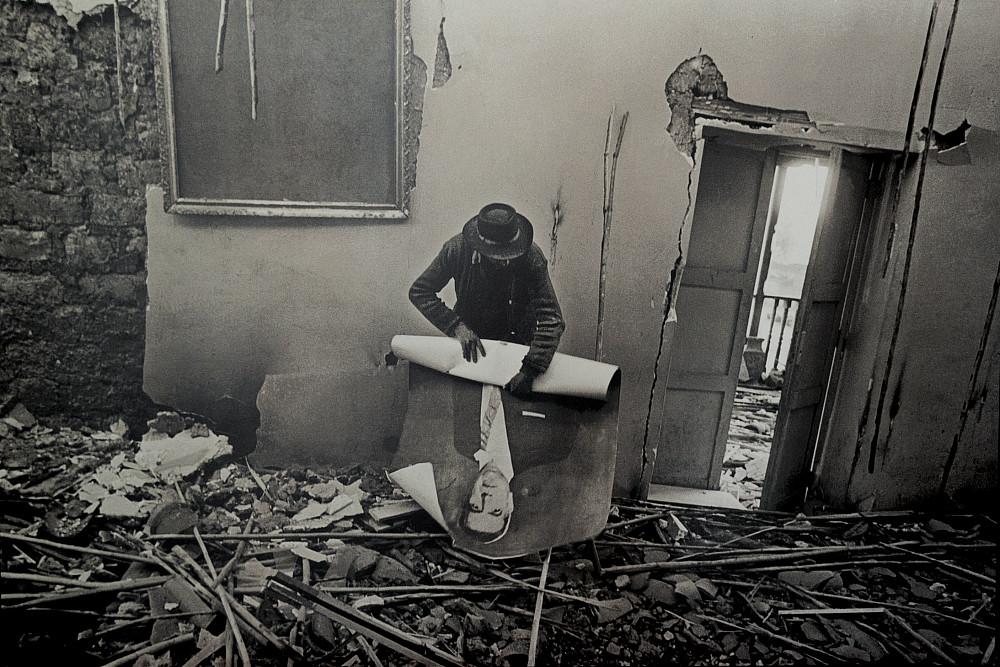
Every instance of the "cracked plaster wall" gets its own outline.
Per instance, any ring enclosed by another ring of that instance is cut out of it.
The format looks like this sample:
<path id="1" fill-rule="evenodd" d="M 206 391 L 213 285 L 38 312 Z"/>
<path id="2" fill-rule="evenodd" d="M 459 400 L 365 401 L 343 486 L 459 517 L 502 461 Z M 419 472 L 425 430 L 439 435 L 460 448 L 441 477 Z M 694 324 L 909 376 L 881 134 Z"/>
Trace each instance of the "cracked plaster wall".
<path id="1" fill-rule="evenodd" d="M 895 355 L 879 439 L 874 448 L 874 469 L 869 471 L 878 390 L 883 374 L 912 212 L 917 168 L 913 165 L 904 183 L 897 219 L 899 223 L 887 279 L 881 278 L 881 262 L 886 241 L 885 226 L 874 240 L 876 264 L 868 269 L 859 322 L 849 339 L 845 375 L 857 383 L 839 398 L 820 466 L 820 498 L 835 505 L 886 508 L 915 506 L 937 498 L 974 372 L 1000 256 L 996 212 L 1000 206 L 1000 187 L 995 176 L 1000 168 L 1000 111 L 998 105 L 1000 47 L 994 38 L 1000 27 L 1000 13 L 991 2 L 962 1 L 940 93 L 935 129 L 944 134 L 967 118 L 971 126 L 966 135 L 970 163 L 948 167 L 931 154 L 926 171 L 908 289 Z M 1000 341 L 1000 326 L 995 316 L 984 345 L 980 374 L 972 393 L 980 398 L 972 407 L 943 492 L 965 503 L 990 499 L 997 487 Z M 917 117 L 917 129 L 924 125 L 944 32 L 942 26 L 932 43 L 928 77 Z M 870 376 L 875 384 L 866 414 L 865 389 Z"/>

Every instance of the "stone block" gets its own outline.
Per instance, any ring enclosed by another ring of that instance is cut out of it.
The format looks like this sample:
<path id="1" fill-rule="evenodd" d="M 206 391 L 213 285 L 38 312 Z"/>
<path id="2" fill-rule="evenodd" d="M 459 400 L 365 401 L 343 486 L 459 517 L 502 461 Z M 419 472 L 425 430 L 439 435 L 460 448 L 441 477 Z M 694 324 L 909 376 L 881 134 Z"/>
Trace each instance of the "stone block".
<path id="1" fill-rule="evenodd" d="M 65 290 L 62 285 L 55 277 L 48 275 L 31 275 L 4 271 L 0 273 L 0 302 L 7 304 L 34 304 L 55 303 L 61 301 Z"/>
<path id="2" fill-rule="evenodd" d="M 90 224 L 97 225 L 119 227 L 127 226 L 136 227 L 144 227 L 145 221 L 145 201 L 144 196 L 127 196 L 104 194 L 94 194 L 91 198 L 91 209 Z"/>
<path id="3" fill-rule="evenodd" d="M 145 305 L 146 297 L 146 287 L 144 278 L 140 276 L 111 274 L 98 276 L 88 275 L 81 278 L 79 284 L 81 294 L 89 300 L 94 300 L 105 303 L 112 303 L 126 305 Z"/>
<path id="4" fill-rule="evenodd" d="M 81 196 L 56 194 L 30 191 L 15 187 L 8 187 L 0 191 L 0 196 L 9 204 L 11 220 L 16 222 L 25 221 L 31 221 L 41 225 L 76 224 L 82 221 L 83 213 L 82 200 Z"/>
<path id="5" fill-rule="evenodd" d="M 90 235 L 84 225 L 72 229 L 64 240 L 66 260 L 69 265 L 77 268 L 88 267 L 95 269 L 104 265 L 115 255 L 114 246 L 108 238 Z"/>
<path id="6" fill-rule="evenodd" d="M 44 231 L 30 231 L 12 226 L 5 226 L 0 229 L 0 257 L 22 261 L 40 261 L 49 258 L 51 244 L 48 233 Z"/>

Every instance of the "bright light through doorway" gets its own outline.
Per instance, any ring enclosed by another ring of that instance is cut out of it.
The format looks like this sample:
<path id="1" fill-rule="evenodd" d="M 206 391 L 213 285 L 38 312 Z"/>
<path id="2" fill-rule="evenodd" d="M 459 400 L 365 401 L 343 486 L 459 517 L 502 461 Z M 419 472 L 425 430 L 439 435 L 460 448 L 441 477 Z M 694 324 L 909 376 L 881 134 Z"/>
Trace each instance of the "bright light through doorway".
<path id="1" fill-rule="evenodd" d="M 751 319 L 748 336 L 767 352 L 764 377 L 742 377 L 736 391 L 720 485 L 748 508 L 758 507 L 779 405 L 781 384 L 809 261 L 828 172 L 826 164 L 819 160 L 795 159 L 779 164 L 776 182 L 780 185 L 773 193 L 771 224 L 775 226 L 767 232 L 759 270 L 754 305 L 760 312 Z"/>
<path id="2" fill-rule="evenodd" d="M 798 299 L 801 295 L 828 170 L 825 165 L 812 162 L 788 165 L 780 200 L 780 207 L 773 240 L 770 268 L 764 286 L 764 294 Z"/>

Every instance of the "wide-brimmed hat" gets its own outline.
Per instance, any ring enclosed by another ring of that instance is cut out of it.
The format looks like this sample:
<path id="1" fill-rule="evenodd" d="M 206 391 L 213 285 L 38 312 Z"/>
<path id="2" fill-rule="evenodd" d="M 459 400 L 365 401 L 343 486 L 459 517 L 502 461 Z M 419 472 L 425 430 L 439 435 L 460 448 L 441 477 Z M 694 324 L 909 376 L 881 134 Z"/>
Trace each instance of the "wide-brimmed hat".
<path id="1" fill-rule="evenodd" d="M 463 230 L 464 239 L 479 253 L 491 258 L 501 260 L 510 260 L 524 255 L 531 246 L 533 238 L 533 229 L 530 222 L 509 205 L 501 203 L 492 203 L 483 207 L 478 214 L 467 222 Z"/>

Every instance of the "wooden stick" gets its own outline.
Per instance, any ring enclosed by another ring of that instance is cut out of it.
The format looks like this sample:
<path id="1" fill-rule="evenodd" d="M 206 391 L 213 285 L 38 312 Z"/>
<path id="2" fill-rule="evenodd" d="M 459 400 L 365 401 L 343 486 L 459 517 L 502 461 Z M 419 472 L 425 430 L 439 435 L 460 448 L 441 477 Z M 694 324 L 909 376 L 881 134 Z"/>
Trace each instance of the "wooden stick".
<path id="1" fill-rule="evenodd" d="M 219 541 L 232 541 L 255 540 L 324 539 L 332 538 L 343 539 L 407 540 L 445 539 L 450 536 L 446 533 L 414 532 L 381 533 L 361 531 L 337 531 L 332 532 L 282 532 L 235 534 L 221 533 L 201 534 L 201 539 L 206 542 Z M 163 541 L 167 540 L 182 541 L 195 541 L 193 534 L 178 534 L 160 534 L 147 536 L 145 539 L 152 541 Z"/>
<path id="2" fill-rule="evenodd" d="M 810 595 L 817 598 L 870 605 L 874 603 L 889 608 L 924 615 L 931 615 L 943 618 L 957 624 L 971 627 L 985 631 L 992 631 L 996 629 L 991 626 L 974 622 L 931 609 L 926 609 L 895 603 L 834 594 L 811 591 Z M 713 579 L 715 584 L 747 588 L 763 587 L 769 590 L 783 590 L 782 586 L 768 584 L 754 583 L 723 579 Z"/>
<path id="3" fill-rule="evenodd" d="M 238 651 L 242 662 L 245 667 L 251 667 L 251 662 L 247 648 L 233 611 L 225 595 L 225 591 L 220 584 L 216 584 L 216 591 L 222 603 L 222 606 L 229 623 L 232 628 Z M 202 554 L 213 580 L 217 578 L 217 574 L 204 541 L 201 539 L 199 530 L 197 526 L 194 527 L 194 535 L 201 550 Z"/>
<path id="4" fill-rule="evenodd" d="M 228 578 L 245 553 L 248 543 L 247 541 L 241 541 L 238 545 L 236 551 L 231 559 L 223 568 L 213 582 L 213 586 L 225 582 Z M 246 535 L 251 533 L 254 521 L 254 517 L 252 513 L 244 528 L 242 534 Z"/>
<path id="5" fill-rule="evenodd" d="M 812 547 L 789 552 L 766 555 L 752 555 L 716 560 L 664 561 L 631 565 L 604 567 L 604 574 L 629 574 L 650 571 L 674 571 L 692 569 L 730 568 L 737 569 L 746 566 L 792 561 L 804 558 L 846 553 L 861 553 L 884 549 L 882 545 Z"/>
<path id="6" fill-rule="evenodd" d="M 72 599 L 77 599 L 107 593 L 119 592 L 153 587 L 163 584 L 172 577 L 166 576 L 156 576 L 147 578 L 121 581 L 103 585 L 99 588 L 91 588 L 54 594 L 17 604 L 0 606 L 2 610 L 24 609 Z"/>
<path id="7" fill-rule="evenodd" d="M 602 240 L 599 270 L 599 285 L 597 327 L 595 358 L 599 361 L 603 360 L 603 347 L 607 274 L 607 265 L 609 257 L 611 231 L 613 219 L 613 204 L 616 175 L 619 156 L 624 135 L 629 116 L 628 110 L 621 117 L 614 151 L 611 156 L 611 167 L 608 175 L 608 149 L 610 141 L 610 133 L 614 111 L 614 107 L 609 117 L 604 156 L 606 177 L 604 199 Z"/>
<path id="8" fill-rule="evenodd" d="M 226 636 L 223 634 L 216 637 L 212 638 L 203 648 L 182 665 L 182 667 L 197 667 L 203 662 L 219 650 L 225 646 L 226 640 Z"/>
<path id="9" fill-rule="evenodd" d="M 354 638 L 362 648 L 375 667 L 385 667 L 379 659 L 374 649 L 367 639 L 363 635 L 356 633 L 355 634 Z"/>
<path id="10" fill-rule="evenodd" d="M 816 657 L 820 656 L 831 661 L 837 665 L 841 662 L 838 657 L 821 649 L 802 643 L 790 638 L 770 631 L 760 626 L 753 624 L 744 628 L 738 625 L 725 620 L 701 614 L 696 614 L 699 618 L 745 632 L 761 635 L 774 640 L 788 644 L 800 650 L 811 653 Z"/>
<path id="11" fill-rule="evenodd" d="M 887 611 L 887 615 L 911 636 L 946 664 L 953 665 L 957 664 L 954 660 L 932 642 L 915 630 L 907 623 L 903 619 L 891 612 Z"/>
<path id="12" fill-rule="evenodd" d="M 289 636 L 289 644 L 296 647 L 298 636 L 300 628 L 304 635 L 307 610 L 305 606 L 301 605 L 296 611 L 296 620 L 293 624 Z M 311 572 L 310 561 L 306 558 L 301 558 L 302 568 L 302 581 L 306 586 L 310 586 Z M 294 661 L 290 656 L 287 661 L 287 667 L 294 667 Z"/>
<path id="13" fill-rule="evenodd" d="M 85 581 L 77 579 L 47 575 L 41 575 L 30 573 L 4 572 L 0 572 L 0 580 L 21 581 L 46 584 L 68 586 L 80 588 L 89 588 L 91 589 L 104 587 L 105 583 L 99 582 Z"/>
<path id="14" fill-rule="evenodd" d="M 220 11 L 217 32 L 217 39 L 215 55 L 215 72 L 217 73 L 223 70 L 223 53 L 227 27 L 229 8 L 229 0 L 220 0 Z"/>
<path id="15" fill-rule="evenodd" d="M 220 585 L 216 589 L 214 595 L 205 586 L 213 581 L 212 577 L 186 552 L 178 546 L 174 546 L 174 553 L 186 563 L 196 576 L 190 577 L 182 572 L 178 572 L 204 596 L 215 603 L 214 607 L 218 609 L 222 603 L 221 598 L 225 597 L 230 607 L 236 615 L 241 628 L 249 633 L 261 644 L 270 644 L 283 653 L 291 652 L 301 656 L 301 652 L 288 644 L 267 628 L 248 610 Z"/>
<path id="16" fill-rule="evenodd" d="M 777 612 L 779 616 L 791 616 L 795 617 L 804 616 L 837 616 L 879 614 L 888 612 L 885 607 L 860 607 L 858 608 L 831 608 L 809 609 L 782 609 Z"/>
<path id="17" fill-rule="evenodd" d="M 248 49 L 251 93 L 251 116 L 255 121 L 257 117 L 258 94 L 257 83 L 256 61 L 255 38 L 255 24 L 253 0 L 245 0 Z"/>
<path id="18" fill-rule="evenodd" d="M 195 640 L 195 633 L 186 633 L 174 637 L 145 647 L 134 651 L 126 655 L 105 664 L 104 667 L 119 667 L 130 664 L 143 655 L 153 654 L 180 644 Z"/>
<path id="19" fill-rule="evenodd" d="M 40 538 L 6 532 L 0 532 L 0 541 L 5 540 L 45 546 L 51 548 L 127 561 L 139 562 L 154 565 L 158 564 L 154 559 L 136 554 L 125 553 L 88 547 L 84 547 L 52 541 Z"/>
<path id="20" fill-rule="evenodd" d="M 539 584 L 539 591 L 536 596 L 527 660 L 527 667 L 535 667 L 536 654 L 540 627 L 540 621 L 544 600 L 544 591 L 553 549 L 549 548 L 543 564 Z"/>
<path id="21" fill-rule="evenodd" d="M 102 636 L 116 632 L 126 628 L 153 622 L 160 619 L 175 618 L 185 618 L 199 615 L 203 615 L 203 612 L 177 612 L 175 613 L 166 613 L 128 620 L 111 626 L 95 632 L 92 636 L 96 638 Z"/>
<path id="22" fill-rule="evenodd" d="M 953 563 L 931 557 L 931 556 L 912 551 L 899 546 L 888 544 L 889 548 L 915 556 L 937 564 L 950 571 L 964 575 L 964 576 L 986 584 L 993 588 L 996 588 L 996 580 L 988 576 L 959 566 Z"/>

